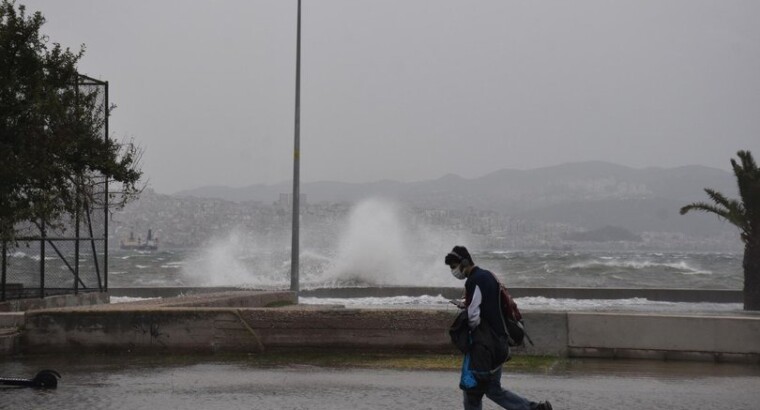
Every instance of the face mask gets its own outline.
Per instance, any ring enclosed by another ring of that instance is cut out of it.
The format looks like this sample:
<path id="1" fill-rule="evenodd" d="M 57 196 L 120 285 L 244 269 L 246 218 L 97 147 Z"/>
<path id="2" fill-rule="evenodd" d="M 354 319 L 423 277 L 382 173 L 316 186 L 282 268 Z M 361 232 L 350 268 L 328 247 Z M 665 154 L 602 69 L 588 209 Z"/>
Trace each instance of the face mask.
<path id="1" fill-rule="evenodd" d="M 451 268 L 451 272 L 454 277 L 459 280 L 462 280 L 466 278 L 465 273 L 462 271 L 460 266 L 457 267 L 452 269 Z"/>

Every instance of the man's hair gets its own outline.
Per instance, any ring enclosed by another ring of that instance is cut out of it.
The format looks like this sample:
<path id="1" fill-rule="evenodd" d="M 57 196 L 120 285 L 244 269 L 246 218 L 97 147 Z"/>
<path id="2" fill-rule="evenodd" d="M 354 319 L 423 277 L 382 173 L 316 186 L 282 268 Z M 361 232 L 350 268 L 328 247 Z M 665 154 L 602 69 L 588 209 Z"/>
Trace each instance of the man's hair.
<path id="1" fill-rule="evenodd" d="M 462 246 L 455 246 L 450 253 L 447 254 L 445 258 L 445 264 L 450 266 L 460 264 L 464 265 L 465 267 L 472 266 L 474 262 L 471 256 L 466 247 Z"/>

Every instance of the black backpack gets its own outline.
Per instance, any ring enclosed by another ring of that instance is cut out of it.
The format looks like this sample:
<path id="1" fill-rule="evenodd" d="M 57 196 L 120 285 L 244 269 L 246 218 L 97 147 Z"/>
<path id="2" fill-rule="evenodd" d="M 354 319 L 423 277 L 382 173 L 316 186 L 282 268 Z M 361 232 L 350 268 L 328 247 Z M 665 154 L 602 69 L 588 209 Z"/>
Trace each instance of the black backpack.
<path id="1" fill-rule="evenodd" d="M 469 351 L 470 337 L 469 333 L 468 314 L 466 309 L 462 309 L 459 313 L 450 327 L 449 334 L 452 342 L 462 353 L 466 353 Z"/>

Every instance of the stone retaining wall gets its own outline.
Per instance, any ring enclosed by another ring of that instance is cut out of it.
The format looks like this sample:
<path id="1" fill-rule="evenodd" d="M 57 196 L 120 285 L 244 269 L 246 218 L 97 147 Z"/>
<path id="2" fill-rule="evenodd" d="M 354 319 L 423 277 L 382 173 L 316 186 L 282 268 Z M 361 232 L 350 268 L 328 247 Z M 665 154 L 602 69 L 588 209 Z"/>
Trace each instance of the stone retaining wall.
<path id="1" fill-rule="evenodd" d="M 454 352 L 446 332 L 455 315 L 454 311 L 320 308 L 294 306 L 285 308 L 193 308 L 161 307 L 150 309 L 92 309 L 36 311 L 28 313 L 22 346 L 27 353 L 80 350 L 130 351 L 174 353 L 191 352 L 256 352 L 276 348 L 310 348 L 376 350 L 406 350 Z M 529 312 L 524 315 L 528 331 L 536 345 L 514 350 L 514 354 L 567 356 L 572 357 L 630 357 L 672 359 L 760 362 L 760 316 L 691 316 L 595 313 Z"/>

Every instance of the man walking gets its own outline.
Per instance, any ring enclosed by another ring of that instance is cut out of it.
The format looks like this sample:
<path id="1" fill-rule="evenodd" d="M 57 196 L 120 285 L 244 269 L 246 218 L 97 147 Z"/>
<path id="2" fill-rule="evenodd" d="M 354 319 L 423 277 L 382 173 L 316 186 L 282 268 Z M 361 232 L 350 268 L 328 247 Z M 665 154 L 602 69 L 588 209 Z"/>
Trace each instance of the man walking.
<path id="1" fill-rule="evenodd" d="M 507 333 L 500 304 L 500 284 L 492 273 L 476 266 L 468 250 L 462 246 L 456 246 L 445 256 L 445 264 L 449 266 L 454 277 L 460 280 L 465 280 L 465 296 L 464 307 L 467 311 L 470 334 L 470 367 L 476 375 L 477 386 L 464 390 L 464 410 L 478 410 L 482 408 L 482 400 L 483 394 L 505 409 L 516 410 L 552 410 L 551 404 L 547 401 L 538 403 L 526 399 L 502 387 L 500 382 L 502 366 L 509 356 L 509 347 L 507 343 Z"/>

